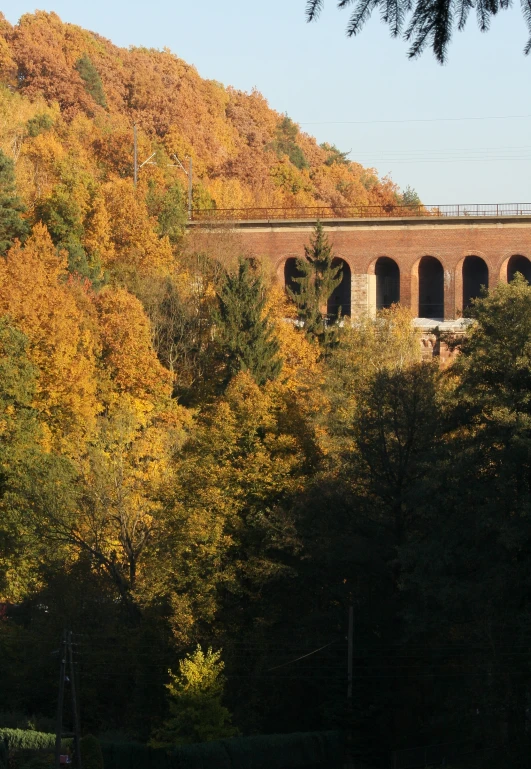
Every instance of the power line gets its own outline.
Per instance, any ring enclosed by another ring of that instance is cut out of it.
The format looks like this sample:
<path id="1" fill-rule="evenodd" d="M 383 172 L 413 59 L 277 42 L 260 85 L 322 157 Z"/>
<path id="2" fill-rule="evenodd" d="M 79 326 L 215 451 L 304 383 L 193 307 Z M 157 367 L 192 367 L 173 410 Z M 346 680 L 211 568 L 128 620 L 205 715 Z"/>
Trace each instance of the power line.
<path id="1" fill-rule="evenodd" d="M 531 145 L 524 145 L 518 146 L 510 145 L 512 146 L 482 147 L 454 147 L 434 149 L 429 148 L 401 149 L 386 149 L 378 150 L 378 154 L 388 154 L 392 155 L 399 154 L 422 154 L 428 152 L 432 152 L 438 154 L 442 154 L 446 152 L 470 152 L 474 153 L 493 152 L 518 151 L 531 149 Z"/>
<path id="2" fill-rule="evenodd" d="M 421 158 L 401 159 L 395 160 L 391 158 L 385 158 L 377 160 L 369 160 L 355 161 L 368 166 L 381 165 L 386 163 L 399 164 L 434 163 L 452 163 L 457 162 L 461 163 L 476 162 L 521 161 L 526 161 L 531 160 L 531 156 L 524 157 L 516 156 L 512 157 L 504 156 L 498 157 L 467 157 L 429 158 Z"/>
<path id="3" fill-rule="evenodd" d="M 268 669 L 268 671 L 275 670 L 279 668 L 287 666 L 307 657 L 311 656 L 337 642 L 333 641 L 323 646 L 288 662 L 286 662 Z"/>
<path id="4" fill-rule="evenodd" d="M 474 158 L 513 158 L 528 155 L 531 147 L 531 146 L 498 147 L 460 148 L 451 147 L 439 149 L 435 148 L 413 149 L 374 149 L 359 153 L 356 157 L 362 161 L 366 158 L 374 158 L 391 160 L 414 159 L 446 159 L 452 157 L 459 159 Z"/>
<path id="5" fill-rule="evenodd" d="M 367 164 L 395 163 L 442 162 L 486 162 L 504 160 L 516 160 L 520 161 L 530 159 L 529 151 L 531 147 L 529 145 L 512 147 L 494 147 L 472 148 L 412 149 L 378 150 L 362 153 L 356 157 L 356 162 Z"/>
<path id="6" fill-rule="evenodd" d="M 530 119 L 531 115 L 506 115 L 504 116 L 477 116 L 448 118 L 444 117 L 440 118 L 412 119 L 373 120 L 361 121 L 305 121 L 299 122 L 299 125 L 363 125 L 386 124 L 421 123 L 448 122 L 478 121 L 489 120 Z"/>

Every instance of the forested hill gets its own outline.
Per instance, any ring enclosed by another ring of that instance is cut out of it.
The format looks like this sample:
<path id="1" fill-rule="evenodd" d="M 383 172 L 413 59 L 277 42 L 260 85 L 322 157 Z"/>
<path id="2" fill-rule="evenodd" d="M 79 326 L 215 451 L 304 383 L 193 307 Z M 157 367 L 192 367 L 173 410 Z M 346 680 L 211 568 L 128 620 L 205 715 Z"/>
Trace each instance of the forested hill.
<path id="1" fill-rule="evenodd" d="M 100 181 L 113 176 L 132 177 L 133 123 L 139 126 L 139 154 L 142 161 L 156 150 L 157 166 L 144 166 L 142 176 L 162 184 L 183 181 L 184 175 L 171 156 L 192 156 L 195 174 L 194 207 L 213 207 L 380 204 L 400 200 L 398 188 L 389 179 L 380 180 L 374 171 L 347 160 L 344 153 L 303 133 L 290 119 L 272 110 L 259 92 L 245 93 L 211 80 L 203 80 L 195 69 L 167 50 L 161 51 L 144 48 L 119 48 L 95 33 L 62 22 L 55 13 L 39 12 L 25 15 L 12 27 L 0 13 L 0 78 L 5 87 L 0 94 L 0 147 L 11 155 L 20 156 L 19 187 L 27 203 L 48 193 L 61 176 L 60 166 L 75 160 L 76 167 Z"/>
<path id="2" fill-rule="evenodd" d="M 351 323 L 322 312 L 343 279 L 332 241 L 317 223 L 286 296 L 258 260 L 245 259 L 235 234 L 225 228 L 186 228 L 186 176 L 171 157 L 192 155 L 197 175 L 194 206 L 214 206 L 369 203 L 397 198 L 397 188 L 299 132 L 294 123 L 271 110 L 259 94 L 245 95 L 205 80 L 169 52 L 118 49 L 94 34 L 63 23 L 55 14 L 37 13 L 13 27 L 0 20 L 0 284 L 0 738 L 10 726 L 9 763 L 0 739 L 0 765 L 27 769 L 53 764 L 25 752 L 55 729 L 63 631 L 68 629 L 71 669 L 64 683 L 65 729 L 75 680 L 83 733 L 124 741 L 147 744 L 168 747 L 232 736 L 340 729 L 351 734 L 352 763 L 374 769 L 434 765 L 511 769 L 529 766 L 531 686 L 531 287 L 522 276 L 498 284 L 470 308 L 475 322 L 447 370 L 423 360 L 408 308 L 395 306 Z M 155 153 L 156 163 L 141 168 L 136 189 L 132 179 L 133 125 L 138 124 L 140 161 Z M 296 766 L 293 753 L 279 753 L 276 766 Z M 347 658 L 354 677 L 347 691 Z M 300 750 L 303 765 L 318 765 Z"/>

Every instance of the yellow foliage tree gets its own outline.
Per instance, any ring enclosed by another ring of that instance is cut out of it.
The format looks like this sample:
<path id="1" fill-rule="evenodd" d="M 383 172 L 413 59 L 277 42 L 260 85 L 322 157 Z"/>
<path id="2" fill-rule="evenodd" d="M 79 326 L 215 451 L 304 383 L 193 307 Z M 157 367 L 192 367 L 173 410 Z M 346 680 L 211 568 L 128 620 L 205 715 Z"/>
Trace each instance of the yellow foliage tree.
<path id="1" fill-rule="evenodd" d="M 112 263 L 115 258 L 115 251 L 114 244 L 112 240 L 112 233 L 111 220 L 107 210 L 103 196 L 97 194 L 92 201 L 85 224 L 85 232 L 83 244 L 92 257 L 92 261 L 100 260 L 104 267 Z"/>
<path id="2" fill-rule="evenodd" d="M 417 333 L 412 323 L 411 311 L 405 307 L 395 305 L 389 309 L 381 310 L 375 318 L 364 316 L 358 318 L 355 323 L 346 325 L 341 330 L 338 346 L 332 350 L 326 362 L 324 384 L 327 406 L 319 415 L 317 421 L 322 426 L 327 422 L 327 428 L 323 432 L 323 443 L 328 451 L 351 440 L 351 429 L 357 413 L 357 409 L 367 386 L 378 373 L 385 371 L 392 372 L 406 369 L 420 361 L 421 350 Z"/>
<path id="3" fill-rule="evenodd" d="M 8 315 L 28 337 L 28 356 L 40 371 L 36 386 L 35 405 L 43 417 L 53 440 L 61 442 L 63 438 L 71 445 L 91 433 L 99 407 L 97 395 L 96 362 L 98 343 L 83 316 L 68 283 L 66 278 L 66 262 L 64 254 L 58 254 L 45 227 L 38 223 L 23 249 L 18 243 L 9 251 L 5 260 L 0 260 L 0 315 Z"/>
<path id="4" fill-rule="evenodd" d="M 122 393 L 107 409 L 105 415 L 98 418 L 97 429 L 75 461 L 77 477 L 70 505 L 49 505 L 47 509 L 48 536 L 70 547 L 76 555 L 88 558 L 93 568 L 104 571 L 134 621 L 138 619 L 144 598 L 153 597 L 148 585 L 154 582 L 142 568 L 156 536 L 163 536 L 163 498 L 161 488 L 170 471 L 173 452 L 182 441 L 183 410 L 174 408 L 147 417 L 139 413 L 134 399 Z"/>
<path id="5" fill-rule="evenodd" d="M 102 362 L 115 389 L 120 393 L 126 393 L 136 400 L 141 409 L 152 410 L 154 401 L 170 397 L 172 376 L 159 362 L 151 344 L 151 332 L 150 323 L 139 300 L 123 289 L 115 289 L 107 288 L 102 291 L 96 300 L 102 345 Z"/>
<path id="6" fill-rule="evenodd" d="M 144 193 L 136 192 L 131 182 L 126 180 L 115 180 L 106 184 L 103 189 L 107 210 L 112 222 L 112 237 L 114 245 L 114 269 L 126 276 L 136 271 L 141 275 L 151 272 L 167 272 L 171 267 L 173 256 L 171 246 L 167 237 L 160 238 L 157 234 L 157 221 L 148 214 Z"/>

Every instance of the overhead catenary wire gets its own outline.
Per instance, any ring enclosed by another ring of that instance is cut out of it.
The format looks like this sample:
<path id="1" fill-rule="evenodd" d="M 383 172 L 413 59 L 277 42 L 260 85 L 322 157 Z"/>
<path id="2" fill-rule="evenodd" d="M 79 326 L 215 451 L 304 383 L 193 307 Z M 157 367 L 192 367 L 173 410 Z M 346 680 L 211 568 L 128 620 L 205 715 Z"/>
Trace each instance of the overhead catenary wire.
<path id="1" fill-rule="evenodd" d="M 473 148 L 467 147 L 451 148 L 399 149 L 375 149 L 357 154 L 354 162 L 369 165 L 388 163 L 419 163 L 428 162 L 432 163 L 443 162 L 485 162 L 506 160 L 519 161 L 531 159 L 531 145 L 500 147 L 485 147 Z"/>
<path id="2" fill-rule="evenodd" d="M 452 122 L 478 121 L 487 120 L 494 120 L 529 119 L 531 115 L 504 115 L 500 116 L 479 116 L 457 117 L 423 118 L 391 119 L 362 120 L 360 121 L 299 121 L 298 125 L 363 125 L 386 124 L 417 123 Z"/>
<path id="3" fill-rule="evenodd" d="M 507 157 L 465 158 L 461 157 L 451 158 L 431 158 L 419 159 L 413 158 L 405 160 L 401 159 L 396 160 L 387 158 L 356 161 L 364 165 L 372 166 L 386 164 L 404 164 L 433 163 L 452 163 L 456 162 L 460 163 L 479 162 L 517 161 L 519 162 L 531 160 L 531 156 L 526 157 Z"/>

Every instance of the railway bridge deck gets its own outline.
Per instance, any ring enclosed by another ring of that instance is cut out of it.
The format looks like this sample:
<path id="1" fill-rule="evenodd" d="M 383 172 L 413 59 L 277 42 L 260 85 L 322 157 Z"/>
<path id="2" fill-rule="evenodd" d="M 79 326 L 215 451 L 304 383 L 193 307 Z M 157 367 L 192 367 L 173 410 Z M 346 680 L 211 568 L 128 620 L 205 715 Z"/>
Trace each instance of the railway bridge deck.
<path id="1" fill-rule="evenodd" d="M 482 287 L 492 288 L 500 281 L 511 281 L 518 271 L 531 283 L 531 204 L 507 204 L 463 205 L 454 206 L 388 207 L 365 207 L 335 211 L 331 209 L 233 209 L 224 211 L 194 212 L 189 228 L 230 230 L 236 237 L 243 254 L 268 260 L 279 279 L 284 285 L 292 285 L 296 273 L 296 259 L 304 257 L 304 247 L 308 242 L 317 221 L 321 221 L 332 245 L 336 259 L 343 264 L 343 281 L 329 301 L 328 312 L 332 315 L 341 308 L 342 315 L 371 314 L 396 302 L 409 306 L 414 316 L 434 321 L 450 321 L 465 316 L 472 300 L 481 294 Z"/>

